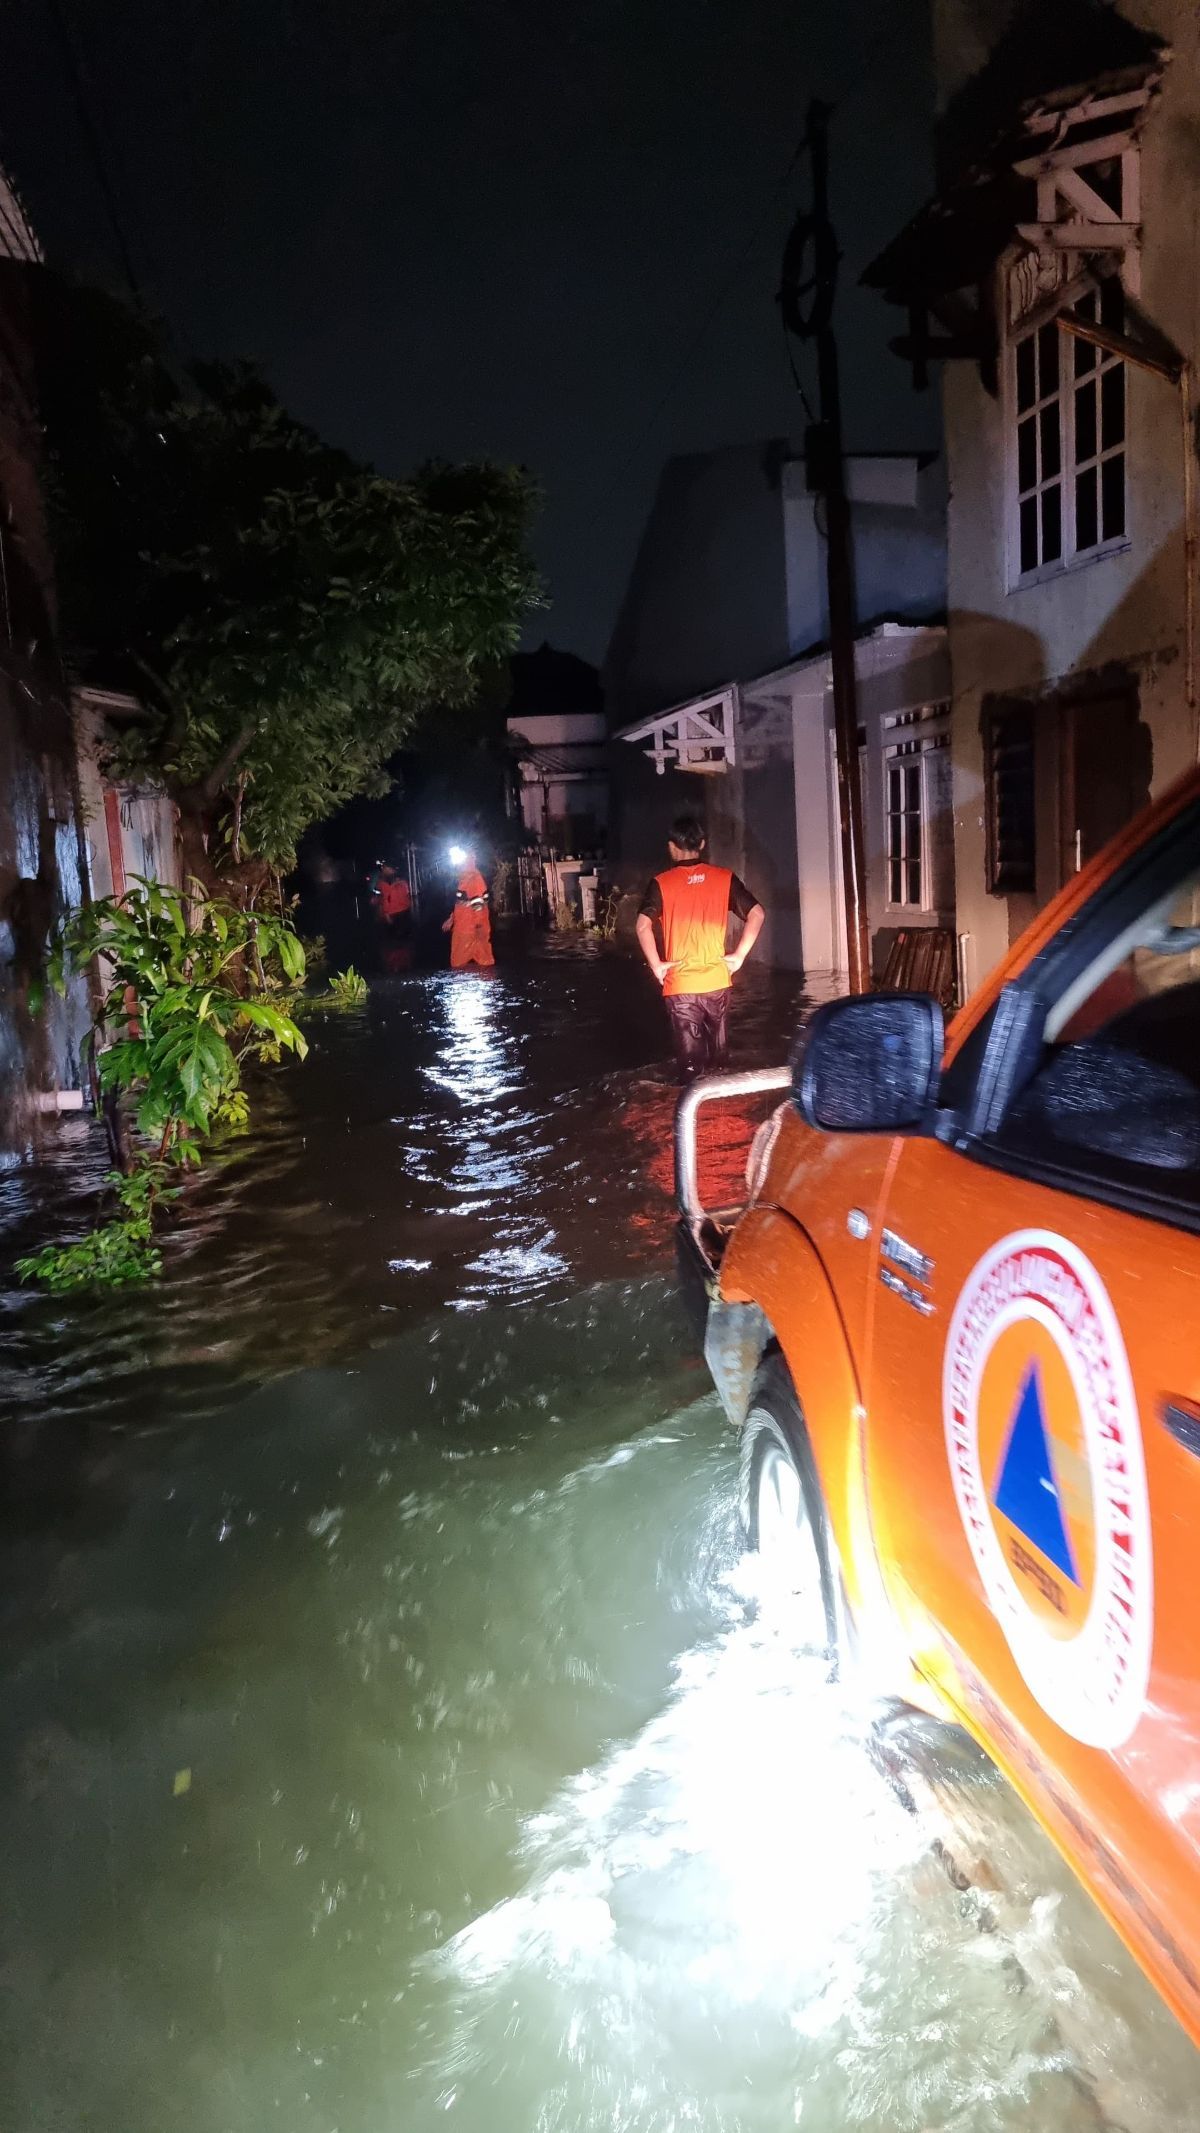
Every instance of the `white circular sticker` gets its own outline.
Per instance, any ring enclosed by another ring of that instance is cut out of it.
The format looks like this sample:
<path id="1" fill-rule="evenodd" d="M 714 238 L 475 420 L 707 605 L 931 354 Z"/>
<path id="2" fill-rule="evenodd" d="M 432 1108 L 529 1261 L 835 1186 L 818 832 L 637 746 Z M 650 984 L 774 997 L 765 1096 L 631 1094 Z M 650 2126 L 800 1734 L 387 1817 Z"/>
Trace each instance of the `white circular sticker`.
<path id="1" fill-rule="evenodd" d="M 1003 1238 L 976 1264 L 958 1299 L 946 1345 L 943 1384 L 944 1428 L 956 1499 L 976 1568 L 1021 1675 L 1042 1709 L 1070 1736 L 1094 1747 L 1115 1748 L 1130 1737 L 1145 1705 L 1153 1631 L 1152 1541 L 1141 1432 L 1129 1367 L 1115 1314 L 1097 1271 L 1076 1247 L 1053 1233 L 1029 1230 Z"/>

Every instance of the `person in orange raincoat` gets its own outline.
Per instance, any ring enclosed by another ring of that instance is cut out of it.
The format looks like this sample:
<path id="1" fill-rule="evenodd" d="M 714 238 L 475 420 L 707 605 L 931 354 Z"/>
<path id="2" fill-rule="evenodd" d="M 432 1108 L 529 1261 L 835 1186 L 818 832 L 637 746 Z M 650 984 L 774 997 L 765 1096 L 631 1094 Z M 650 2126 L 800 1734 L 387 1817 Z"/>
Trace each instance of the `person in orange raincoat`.
<path id="1" fill-rule="evenodd" d="M 451 934 L 450 963 L 452 968 L 463 968 L 472 965 L 487 968 L 494 967 L 488 899 L 488 885 L 477 867 L 472 853 L 468 853 L 457 884 L 455 905 L 450 916 L 444 923 L 443 930 Z"/>

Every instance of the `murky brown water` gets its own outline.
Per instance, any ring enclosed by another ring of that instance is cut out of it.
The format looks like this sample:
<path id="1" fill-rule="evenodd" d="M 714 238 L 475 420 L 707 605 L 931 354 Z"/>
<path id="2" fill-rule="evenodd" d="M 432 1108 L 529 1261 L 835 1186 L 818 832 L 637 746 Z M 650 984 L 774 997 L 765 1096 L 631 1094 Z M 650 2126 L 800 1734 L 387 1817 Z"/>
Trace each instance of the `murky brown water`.
<path id="1" fill-rule="evenodd" d="M 761 2129 L 1200 2128 L 1195 2057 L 1002 1785 L 974 1758 L 944 1743 L 931 1750 L 1003 1867 L 1004 1901 L 957 1890 L 934 1854 L 929 1818 L 905 1812 L 871 1754 L 873 1711 L 835 1697 L 780 1625 L 761 1621 L 734 1524 L 734 1451 L 675 1305 L 669 1254 L 669 1089 L 657 1002 L 632 964 L 579 954 L 510 966 L 496 980 L 417 978 L 380 982 L 363 1016 L 314 1026 L 313 1058 L 273 1082 L 255 1135 L 201 1183 L 170 1242 L 166 1280 L 150 1295 L 68 1305 L 7 1293 L 0 1381 L 6 1411 L 0 2008 L 5 2133 L 428 2133 L 444 2124 L 477 2133 L 756 2133 Z M 66 1128 L 52 1164 L 2 1181 L 6 1249 L 62 1224 L 62 1187 L 104 1167 L 81 1128 Z M 747 987 L 736 1041 L 746 1063 L 781 1057 L 797 1007 L 789 987 Z"/>

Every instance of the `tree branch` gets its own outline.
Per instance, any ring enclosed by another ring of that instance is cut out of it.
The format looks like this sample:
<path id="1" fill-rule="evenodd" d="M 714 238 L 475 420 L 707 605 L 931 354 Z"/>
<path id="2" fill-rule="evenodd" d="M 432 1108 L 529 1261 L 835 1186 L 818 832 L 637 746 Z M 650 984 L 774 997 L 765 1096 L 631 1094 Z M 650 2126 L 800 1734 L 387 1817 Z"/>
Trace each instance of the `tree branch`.
<path id="1" fill-rule="evenodd" d="M 187 719 L 186 707 L 159 673 L 137 652 L 130 650 L 128 655 L 136 669 L 150 682 L 166 709 L 168 716 L 163 742 L 164 753 L 169 756 L 182 741 Z"/>
<path id="2" fill-rule="evenodd" d="M 213 800 L 222 790 L 231 771 L 253 739 L 255 729 L 253 723 L 246 723 L 238 732 L 207 776 L 200 782 L 199 791 L 202 798 L 207 801 Z"/>

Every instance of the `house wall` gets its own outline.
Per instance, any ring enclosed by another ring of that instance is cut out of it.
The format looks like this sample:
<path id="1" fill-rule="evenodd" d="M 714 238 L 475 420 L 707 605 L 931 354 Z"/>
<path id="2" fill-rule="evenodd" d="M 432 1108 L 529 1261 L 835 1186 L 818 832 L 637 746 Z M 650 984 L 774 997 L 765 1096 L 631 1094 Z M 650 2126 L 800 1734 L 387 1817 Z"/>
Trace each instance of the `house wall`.
<path id="1" fill-rule="evenodd" d="M 565 840 L 569 850 L 572 832 L 590 819 L 591 827 L 582 831 L 589 849 L 608 830 L 609 788 L 606 721 L 602 712 L 513 715 L 506 719 L 510 743 L 526 742 L 531 749 L 553 750 L 557 759 L 554 770 L 532 757 L 519 757 L 521 819 L 525 832 L 534 838 L 552 837 L 561 849 Z"/>
<path id="2" fill-rule="evenodd" d="M 1043 807 L 1038 826 L 1038 894 L 1034 900 L 987 893 L 983 721 L 985 699 L 992 694 L 1035 698 L 1040 732 L 1059 714 L 1055 695 L 1064 685 L 1130 683 L 1136 690 L 1146 741 L 1148 790 L 1156 794 L 1196 758 L 1196 731 L 1187 706 L 1184 650 L 1183 437 L 1179 395 L 1168 383 L 1127 365 L 1128 545 L 1124 551 L 1071 567 L 1040 584 L 1010 590 L 1007 530 L 1009 424 L 1005 391 L 993 399 L 969 362 L 945 365 L 943 395 L 951 497 L 949 511 L 949 624 L 953 680 L 954 815 L 959 927 L 967 936 L 967 981 L 978 984 L 1055 885 L 1048 849 L 1057 834 Z M 1175 55 L 1141 136 L 1141 184 L 1145 239 L 1140 303 L 1146 312 L 1194 362 L 1200 348 L 1200 13 L 1189 0 L 1125 0 L 1124 15 L 1170 40 Z M 943 99 L 981 59 L 1012 10 L 1000 0 L 937 0 L 938 47 Z"/>
<path id="3" fill-rule="evenodd" d="M 64 999 L 52 994 L 36 1017 L 29 1012 L 30 986 L 44 974 L 47 945 L 61 918 L 84 899 L 84 864 L 72 728 L 64 679 L 55 649 L 55 591 L 41 487 L 41 442 L 34 371 L 30 278 L 42 272 L 33 255 L 15 256 L 0 230 L 0 703 L 0 1158 L 22 1152 L 54 1092 L 80 1089 L 80 1046 L 90 1021 L 86 984 L 73 978 Z M 0 200 L 11 206 L 0 175 Z"/>
<path id="4" fill-rule="evenodd" d="M 95 692 L 77 691 L 72 700 L 88 882 L 93 899 L 122 894 L 133 876 L 182 887 L 182 871 L 177 809 L 165 791 L 155 787 L 133 788 L 113 785 L 102 772 L 106 706 L 117 703 L 126 714 L 138 711 L 133 699 L 114 699 Z"/>
<path id="5" fill-rule="evenodd" d="M 528 836 L 539 841 L 550 840 L 558 850 L 570 849 L 572 836 L 583 838 L 589 850 L 599 836 L 602 840 L 606 831 L 608 807 L 608 782 L 605 776 L 582 776 L 543 779 L 528 773 L 522 779 L 520 798 L 522 827 Z"/>
<path id="6" fill-rule="evenodd" d="M 681 456 L 665 465 L 610 644 L 604 671 L 605 700 L 611 723 L 616 727 L 742 674 L 763 671 L 785 659 L 789 649 L 780 473 L 797 447 L 782 439 Z"/>
<path id="7" fill-rule="evenodd" d="M 844 472 L 851 511 L 856 616 L 862 630 L 883 619 L 928 620 L 943 615 L 946 597 L 946 497 L 944 464 L 939 458 L 922 465 L 914 455 L 863 455 L 847 455 Z M 825 546 L 818 524 L 817 500 L 806 490 L 804 463 L 794 461 L 783 468 L 783 483 L 789 655 L 797 658 L 830 639 Z"/>
<path id="8" fill-rule="evenodd" d="M 706 780 L 712 856 L 739 871 L 768 911 L 759 955 L 772 966 L 800 971 L 819 988 L 845 979 L 846 941 L 835 770 L 833 698 L 827 658 L 767 677 L 760 686 L 742 693 L 737 724 L 738 765 L 723 776 Z M 930 891 L 927 909 L 891 908 L 886 890 L 885 755 L 896 734 L 887 722 L 895 715 L 946 702 L 950 692 L 945 635 L 936 630 L 905 644 L 864 640 L 858 647 L 860 721 L 866 732 L 861 758 L 867 903 L 874 964 L 881 968 L 895 928 L 954 924 L 953 843 L 948 785 L 929 822 L 925 858 Z"/>
<path id="9" fill-rule="evenodd" d="M 799 445 L 775 441 L 672 462 L 664 474 L 606 662 L 605 689 L 610 719 L 616 727 L 736 681 L 748 684 L 828 639 L 825 551 Z M 799 967 L 797 882 L 784 871 L 778 796 L 769 776 L 754 768 L 718 776 L 657 776 L 631 745 L 613 748 L 613 852 L 621 879 L 635 879 L 660 862 L 666 826 L 683 809 L 708 813 L 711 845 L 768 853 L 780 917 L 766 946 L 785 967 Z M 946 598 L 944 473 L 937 463 L 922 468 L 914 455 L 851 455 L 847 461 L 860 621 L 941 616 Z M 793 775 L 790 741 L 755 726 L 744 740 L 780 764 L 790 790 Z"/>
<path id="10" fill-rule="evenodd" d="M 901 663 L 860 679 L 858 693 L 860 721 L 866 732 L 866 744 L 860 755 L 867 902 L 874 968 L 881 969 L 896 930 L 955 925 L 955 899 L 952 794 L 949 748 L 929 752 L 924 762 L 930 800 L 922 853 L 925 900 L 922 907 L 890 903 L 886 838 L 888 753 L 893 743 L 919 732 L 920 738 L 949 737 L 949 717 L 927 722 L 919 729 L 893 728 L 889 723 L 896 715 L 950 703 L 950 675 L 947 642 L 942 636 Z M 832 692 L 826 701 L 829 732 L 833 732 Z"/>
<path id="11" fill-rule="evenodd" d="M 603 713 L 567 713 L 559 714 L 511 714 L 506 721 L 508 734 L 515 739 L 524 739 L 532 745 L 553 747 L 584 746 L 594 748 L 604 743 L 607 735 L 607 725 Z"/>
<path id="12" fill-rule="evenodd" d="M 742 701 L 737 714 L 737 763 L 723 774 L 691 779 L 699 802 L 705 801 L 710 853 L 715 863 L 732 867 L 762 904 L 766 915 L 755 958 L 769 966 L 798 971 L 803 968 L 799 873 L 792 759 L 792 706 L 788 691 Z"/>
<path id="13" fill-rule="evenodd" d="M 29 1010 L 30 985 L 43 976 L 48 942 L 62 918 L 83 901 L 85 890 L 70 726 L 62 699 L 35 665 L 0 655 L 0 1160 L 25 1150 L 40 1114 L 39 1099 L 59 1089 L 78 1090 L 81 1085 L 81 1044 L 91 1018 L 84 980 L 73 978 L 63 999 L 51 992 L 37 1016 Z"/>

